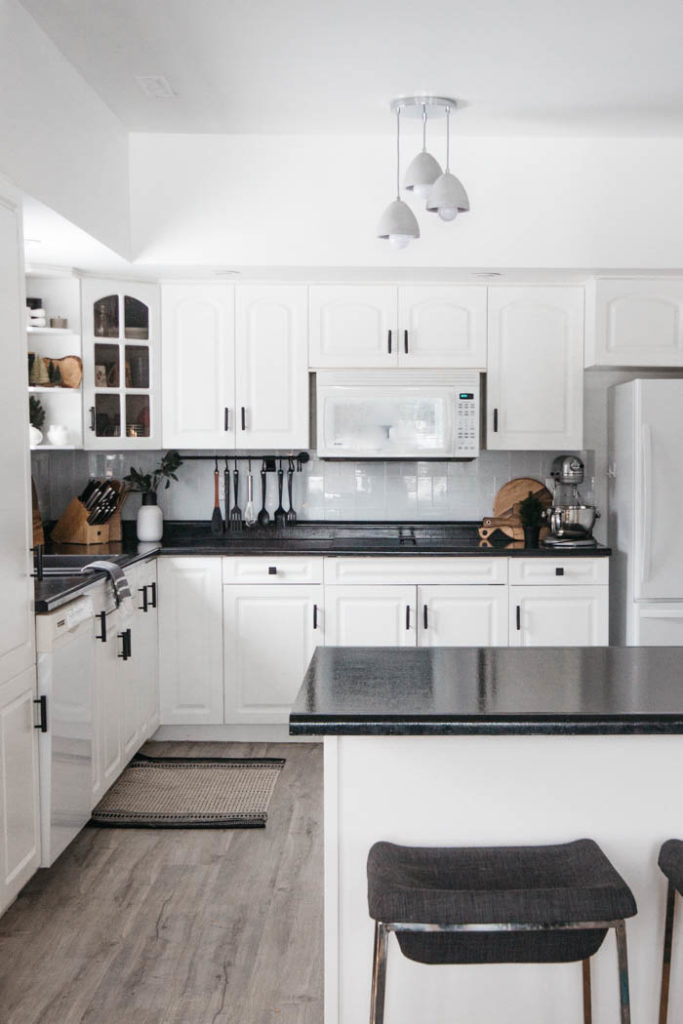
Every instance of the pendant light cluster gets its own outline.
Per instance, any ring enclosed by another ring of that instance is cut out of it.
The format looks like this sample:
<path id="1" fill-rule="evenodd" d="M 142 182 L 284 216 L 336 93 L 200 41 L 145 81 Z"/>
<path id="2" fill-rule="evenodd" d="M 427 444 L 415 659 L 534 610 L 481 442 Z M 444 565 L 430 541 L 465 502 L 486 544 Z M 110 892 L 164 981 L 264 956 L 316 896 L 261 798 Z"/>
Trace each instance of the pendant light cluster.
<path id="1" fill-rule="evenodd" d="M 413 240 L 420 237 L 419 224 L 413 212 L 400 196 L 400 135 L 401 117 L 420 117 L 422 121 L 422 151 L 411 161 L 406 172 L 404 183 L 405 190 L 426 202 L 427 212 L 437 213 L 443 221 L 453 221 L 458 214 L 469 210 L 469 201 L 463 185 L 450 171 L 450 114 L 457 106 L 456 100 L 442 97 L 424 96 L 412 96 L 392 100 L 391 109 L 396 115 L 396 198 L 385 210 L 378 225 L 377 234 L 379 238 L 387 239 L 394 248 L 403 249 Z M 446 166 L 443 172 L 438 162 L 427 150 L 426 143 L 427 123 L 429 117 L 446 115 Z"/>

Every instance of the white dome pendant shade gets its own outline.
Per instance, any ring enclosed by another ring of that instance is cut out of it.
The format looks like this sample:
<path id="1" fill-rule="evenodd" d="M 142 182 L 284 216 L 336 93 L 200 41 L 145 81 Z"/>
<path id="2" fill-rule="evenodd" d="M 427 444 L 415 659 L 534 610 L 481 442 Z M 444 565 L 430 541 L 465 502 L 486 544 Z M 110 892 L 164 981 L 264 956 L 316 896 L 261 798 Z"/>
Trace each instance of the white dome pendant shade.
<path id="1" fill-rule="evenodd" d="M 396 144 L 397 149 L 396 170 L 396 199 L 388 205 L 381 217 L 377 229 L 377 236 L 382 239 L 386 239 L 395 249 L 404 249 L 412 240 L 420 237 L 419 225 L 413 211 L 400 199 L 400 108 L 396 108 L 397 123 Z"/>
<path id="2" fill-rule="evenodd" d="M 450 107 L 446 107 L 447 129 L 446 170 L 435 182 L 427 200 L 426 209 L 430 212 L 436 212 L 443 221 L 453 221 L 459 213 L 469 211 L 469 200 L 466 192 L 461 182 L 450 171 L 449 163 L 450 159 Z"/>
<path id="3" fill-rule="evenodd" d="M 425 201 L 429 196 L 433 185 L 442 174 L 441 168 L 438 162 L 426 149 L 426 135 L 427 113 L 426 103 L 422 107 L 423 131 L 423 144 L 422 151 L 412 160 L 407 169 L 404 181 L 404 188 Z"/>

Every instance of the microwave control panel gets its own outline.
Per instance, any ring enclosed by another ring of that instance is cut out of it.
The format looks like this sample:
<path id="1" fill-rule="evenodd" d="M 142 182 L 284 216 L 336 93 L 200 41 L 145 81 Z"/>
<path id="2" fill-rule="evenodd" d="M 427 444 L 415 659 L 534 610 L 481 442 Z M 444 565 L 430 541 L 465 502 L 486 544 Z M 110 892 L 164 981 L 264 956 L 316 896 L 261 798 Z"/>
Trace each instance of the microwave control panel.
<path id="1" fill-rule="evenodd" d="M 457 393 L 455 405 L 455 455 L 464 458 L 473 457 L 479 454 L 479 409 L 478 394 L 474 391 L 463 390 Z"/>

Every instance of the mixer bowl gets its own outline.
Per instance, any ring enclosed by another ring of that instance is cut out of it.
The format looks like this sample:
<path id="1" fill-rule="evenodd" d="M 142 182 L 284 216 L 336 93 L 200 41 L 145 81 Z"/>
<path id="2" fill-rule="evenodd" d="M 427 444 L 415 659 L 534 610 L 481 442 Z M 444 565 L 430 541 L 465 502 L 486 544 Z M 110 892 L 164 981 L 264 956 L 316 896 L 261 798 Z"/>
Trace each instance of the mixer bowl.
<path id="1" fill-rule="evenodd" d="M 585 539 L 591 536 L 593 526 L 600 514 L 595 506 L 585 505 L 560 505 L 550 507 L 546 513 L 546 518 L 551 528 L 552 534 L 560 538 Z"/>

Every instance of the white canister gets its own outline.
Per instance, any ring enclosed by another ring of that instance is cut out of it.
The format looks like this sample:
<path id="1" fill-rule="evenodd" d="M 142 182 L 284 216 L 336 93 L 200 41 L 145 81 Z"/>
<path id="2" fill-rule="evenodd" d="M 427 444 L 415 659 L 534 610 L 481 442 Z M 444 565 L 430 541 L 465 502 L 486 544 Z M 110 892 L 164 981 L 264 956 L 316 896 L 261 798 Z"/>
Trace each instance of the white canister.
<path id="1" fill-rule="evenodd" d="M 142 494 L 142 504 L 137 513 L 137 537 L 139 541 L 147 542 L 161 540 L 163 532 L 163 520 L 162 509 L 158 506 L 156 492 L 148 492 Z"/>
<path id="2" fill-rule="evenodd" d="M 47 436 L 50 444 L 61 447 L 67 444 L 68 440 L 68 430 L 66 426 L 59 424 L 51 424 L 48 429 Z"/>

